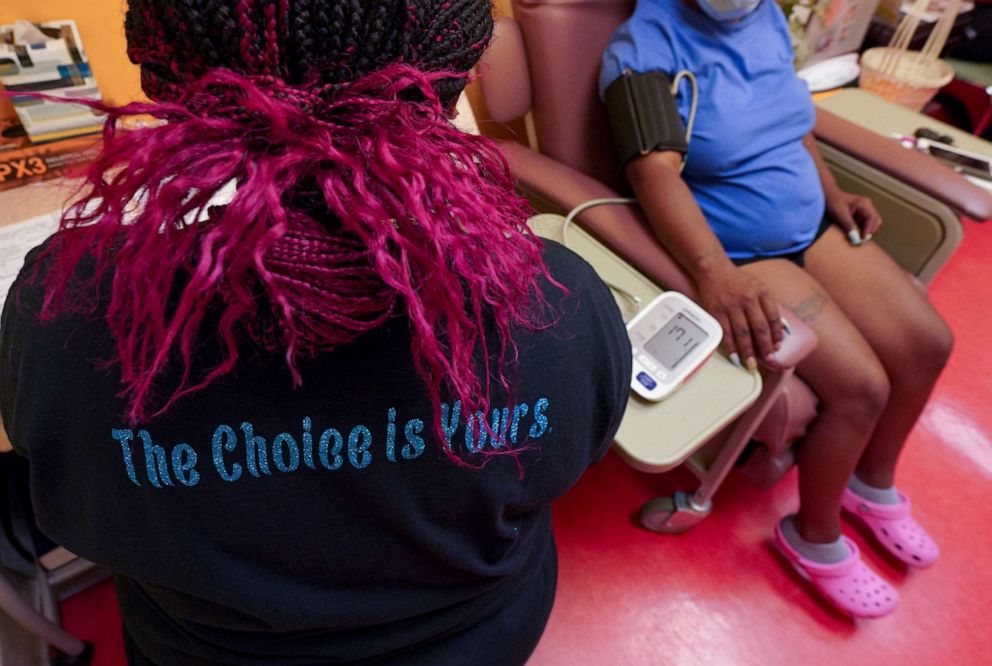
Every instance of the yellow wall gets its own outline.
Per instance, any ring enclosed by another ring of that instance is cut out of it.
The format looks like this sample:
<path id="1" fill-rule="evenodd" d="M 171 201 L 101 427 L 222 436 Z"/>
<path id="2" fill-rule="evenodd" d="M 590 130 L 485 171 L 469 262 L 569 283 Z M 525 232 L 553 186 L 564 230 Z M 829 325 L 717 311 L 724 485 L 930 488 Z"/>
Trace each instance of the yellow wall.
<path id="1" fill-rule="evenodd" d="M 123 26 L 125 0 L 0 0 L 0 24 L 8 24 L 20 18 L 37 22 L 70 18 L 76 21 L 87 54 L 104 98 L 117 103 L 124 103 L 137 99 L 143 99 L 140 89 L 138 69 L 127 60 Z"/>

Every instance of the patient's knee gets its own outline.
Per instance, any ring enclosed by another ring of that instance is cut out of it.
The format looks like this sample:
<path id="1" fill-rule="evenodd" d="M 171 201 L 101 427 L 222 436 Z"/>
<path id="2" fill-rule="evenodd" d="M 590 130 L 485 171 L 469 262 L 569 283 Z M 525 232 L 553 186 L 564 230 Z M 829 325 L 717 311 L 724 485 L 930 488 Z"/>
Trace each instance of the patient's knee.
<path id="1" fill-rule="evenodd" d="M 952 331 L 940 316 L 935 314 L 934 320 L 917 334 L 918 353 L 920 357 L 922 367 L 935 377 L 941 372 L 946 365 L 951 353 L 954 343 L 954 337 Z"/>
<path id="2" fill-rule="evenodd" d="M 904 333 L 906 344 L 904 353 L 898 355 L 891 371 L 894 382 L 907 382 L 913 384 L 923 381 L 928 385 L 934 382 L 948 362 L 954 343 L 953 333 L 941 317 L 935 312 L 927 321 L 909 327 Z"/>
<path id="3" fill-rule="evenodd" d="M 890 381 L 881 363 L 874 358 L 859 365 L 834 384 L 826 395 L 820 396 L 824 408 L 842 414 L 846 420 L 863 422 L 867 425 L 872 425 L 887 405 L 891 390 Z"/>

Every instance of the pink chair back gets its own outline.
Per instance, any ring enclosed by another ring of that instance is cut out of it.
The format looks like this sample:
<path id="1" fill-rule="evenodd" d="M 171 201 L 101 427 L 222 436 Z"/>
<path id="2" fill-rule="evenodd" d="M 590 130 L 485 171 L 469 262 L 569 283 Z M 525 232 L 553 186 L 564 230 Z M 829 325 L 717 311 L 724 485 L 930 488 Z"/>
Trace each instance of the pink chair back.
<path id="1" fill-rule="evenodd" d="M 632 0 L 513 0 L 514 17 L 522 32 L 529 65 L 533 114 L 537 138 L 541 152 L 598 180 L 618 191 L 628 190 L 613 149 L 608 120 L 598 94 L 598 80 L 602 54 L 619 24 L 630 16 L 636 3 Z"/>

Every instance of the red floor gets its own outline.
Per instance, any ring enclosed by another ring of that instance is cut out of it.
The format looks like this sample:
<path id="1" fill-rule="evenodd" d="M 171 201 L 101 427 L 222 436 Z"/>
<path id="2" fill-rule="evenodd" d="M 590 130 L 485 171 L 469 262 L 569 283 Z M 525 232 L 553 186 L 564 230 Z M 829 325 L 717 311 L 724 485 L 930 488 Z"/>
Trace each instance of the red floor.
<path id="1" fill-rule="evenodd" d="M 802 580 L 782 566 L 767 544 L 775 520 L 796 506 L 795 473 L 771 491 L 757 491 L 733 476 L 718 495 L 713 515 L 683 536 L 658 536 L 637 527 L 632 516 L 645 500 L 670 490 L 678 476 L 651 476 L 632 471 L 611 454 L 556 505 L 555 523 L 560 552 L 559 591 L 554 613 L 530 666 L 699 665 L 703 666 L 885 664 L 966 666 L 992 664 L 992 625 L 987 617 L 992 599 L 992 444 L 992 356 L 987 352 L 992 324 L 992 226 L 967 224 L 965 243 L 931 288 L 931 296 L 958 336 L 954 356 L 904 455 L 897 482 L 913 498 L 916 514 L 942 545 L 943 559 L 931 570 L 909 572 L 880 554 L 858 529 L 847 528 L 874 567 L 901 590 L 902 603 L 892 617 L 852 623 L 818 600 Z M 104 585 L 72 599 L 63 606 L 66 627 L 98 643 L 95 666 L 124 665 L 113 591 Z"/>

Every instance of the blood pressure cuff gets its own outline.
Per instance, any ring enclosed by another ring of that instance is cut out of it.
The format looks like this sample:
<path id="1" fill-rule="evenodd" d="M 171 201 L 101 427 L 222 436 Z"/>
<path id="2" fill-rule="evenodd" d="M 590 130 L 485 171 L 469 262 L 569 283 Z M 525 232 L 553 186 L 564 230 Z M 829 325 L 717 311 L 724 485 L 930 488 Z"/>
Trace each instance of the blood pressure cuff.
<path id="1" fill-rule="evenodd" d="M 613 134 L 615 147 L 623 164 L 654 151 L 673 151 L 685 154 L 688 149 L 685 132 L 671 89 L 671 80 L 664 72 L 656 71 L 638 74 L 626 69 L 623 74 L 611 83 L 604 94 Z"/>

